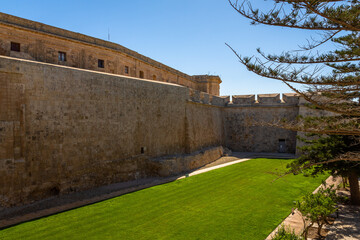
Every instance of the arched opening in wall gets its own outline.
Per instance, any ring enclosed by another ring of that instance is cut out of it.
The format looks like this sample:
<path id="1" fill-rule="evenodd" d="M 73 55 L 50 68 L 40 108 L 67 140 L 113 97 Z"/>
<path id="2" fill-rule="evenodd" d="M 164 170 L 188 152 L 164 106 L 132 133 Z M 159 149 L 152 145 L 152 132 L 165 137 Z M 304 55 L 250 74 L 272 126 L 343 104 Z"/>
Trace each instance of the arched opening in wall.
<path id="1" fill-rule="evenodd" d="M 157 80 L 157 79 L 156 75 L 153 75 L 152 78 L 153 80 Z"/>
<path id="2" fill-rule="evenodd" d="M 139 77 L 142 78 L 144 78 L 144 72 L 142 71 L 139 72 Z"/>

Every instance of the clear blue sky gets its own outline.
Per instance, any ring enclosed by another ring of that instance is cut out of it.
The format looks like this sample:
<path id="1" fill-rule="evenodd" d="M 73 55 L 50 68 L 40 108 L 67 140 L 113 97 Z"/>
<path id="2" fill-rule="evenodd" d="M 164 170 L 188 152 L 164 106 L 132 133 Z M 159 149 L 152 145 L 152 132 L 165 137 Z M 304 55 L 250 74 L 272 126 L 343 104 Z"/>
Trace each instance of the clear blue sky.
<path id="1" fill-rule="evenodd" d="M 232 9 L 226 0 L 111 0 L 104 1 L 84 0 L 64 0 L 60 1 L 38 0 L 11 0 L 2 2 L 0 11 L 10 14 L 99 38 L 107 40 L 108 36 L 108 29 L 110 29 L 110 40 L 186 73 L 191 75 L 202 74 L 212 74 L 219 75 L 223 81 L 221 85 L 221 95 L 229 95 L 263 93 L 278 93 L 291 92 L 289 88 L 282 83 L 275 80 L 261 78 L 249 72 L 238 61 L 233 53 L 225 45 L 225 41 L 243 55 L 254 55 L 258 46 L 270 53 L 279 53 L 284 50 L 297 49 L 298 45 L 305 43 L 308 33 L 295 30 L 265 26 L 252 26 L 249 21 L 241 16 Z M 272 1 L 256 1 L 259 5 L 269 5 Z"/>

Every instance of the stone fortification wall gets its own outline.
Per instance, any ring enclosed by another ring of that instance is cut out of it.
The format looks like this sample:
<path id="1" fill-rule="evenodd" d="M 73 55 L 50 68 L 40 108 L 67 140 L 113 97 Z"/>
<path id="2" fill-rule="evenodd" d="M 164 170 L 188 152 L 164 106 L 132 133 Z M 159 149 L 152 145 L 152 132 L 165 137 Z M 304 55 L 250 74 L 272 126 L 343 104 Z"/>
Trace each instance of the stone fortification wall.
<path id="1" fill-rule="evenodd" d="M 320 117 L 333 116 L 337 115 L 335 113 L 316 108 L 308 107 L 309 102 L 304 99 L 305 98 L 300 98 L 299 105 L 299 115 L 305 117 L 310 117 L 308 116 L 316 117 Z M 306 138 L 311 139 L 315 137 L 307 137 L 305 132 L 297 132 L 298 136 L 302 138 Z M 298 148 L 300 148 L 307 144 L 304 143 L 304 142 L 299 139 L 297 139 L 296 144 Z M 296 155 L 301 155 L 301 151 L 298 149 L 296 149 Z"/>
<path id="2" fill-rule="evenodd" d="M 226 139 L 226 146 L 234 151 L 249 152 L 277 152 L 281 151 L 295 153 L 296 145 L 296 132 L 274 127 L 270 127 L 263 124 L 283 119 L 293 120 L 298 116 L 299 110 L 299 97 L 295 94 L 283 94 L 282 100 L 279 94 L 259 94 L 256 101 L 255 95 L 248 95 L 232 96 L 232 102 L 227 103 L 228 108 L 224 108 L 224 116 Z"/>
<path id="3" fill-rule="evenodd" d="M 77 33 L 21 18 L 2 13 L 0 13 L 0 55 L 8 56 L 74 67 L 116 74 L 178 84 L 209 93 L 215 95 L 219 95 L 219 84 L 222 82 L 218 76 L 190 76 L 170 67 L 117 44 Z M 19 51 L 13 51 L 11 45 L 13 43 L 19 44 Z M 63 60 L 59 59 L 59 52 L 65 53 Z M 99 60 L 104 61 L 99 66 Z"/>
<path id="4" fill-rule="evenodd" d="M 204 103 L 192 101 L 193 92 L 182 86 L 91 71 L 0 56 L 0 204 L 4 206 L 22 203 L 56 194 L 85 189 L 106 184 L 159 175 L 164 175 L 164 163 L 167 167 L 171 163 L 179 167 L 167 172 L 171 174 L 200 166 L 221 156 L 224 137 L 222 112 L 223 98 L 200 93 Z M 186 164 L 181 165 L 185 154 L 190 154 L 205 148 L 199 155 L 202 160 L 193 163 L 188 159 Z M 157 161 L 157 157 L 174 156 L 167 160 Z M 210 97 L 213 103 L 204 104 Z M 216 147 L 209 153 L 206 149 Z"/>

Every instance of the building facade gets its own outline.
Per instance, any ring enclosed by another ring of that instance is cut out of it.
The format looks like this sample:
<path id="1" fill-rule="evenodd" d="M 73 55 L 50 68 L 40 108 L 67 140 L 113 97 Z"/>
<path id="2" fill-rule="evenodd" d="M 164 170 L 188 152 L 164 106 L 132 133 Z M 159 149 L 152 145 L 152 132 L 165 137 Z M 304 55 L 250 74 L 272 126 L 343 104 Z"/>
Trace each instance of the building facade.
<path id="1" fill-rule="evenodd" d="M 157 81 L 177 84 L 218 96 L 221 79 L 217 76 L 204 75 L 196 76 L 190 76 L 120 45 L 99 39 L 32 21 L 6 14 L 0 12 L 0 55 L 32 60 L 54 64 L 115 74 Z"/>

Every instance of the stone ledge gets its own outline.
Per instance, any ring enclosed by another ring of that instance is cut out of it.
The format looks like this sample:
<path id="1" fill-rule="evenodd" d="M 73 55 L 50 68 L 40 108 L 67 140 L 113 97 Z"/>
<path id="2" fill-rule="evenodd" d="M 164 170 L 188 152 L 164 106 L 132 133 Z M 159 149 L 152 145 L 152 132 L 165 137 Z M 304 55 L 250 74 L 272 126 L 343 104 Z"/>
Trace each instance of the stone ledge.
<path id="1" fill-rule="evenodd" d="M 170 157 L 157 158 L 149 160 L 153 168 L 157 169 L 160 177 L 166 177 L 178 174 L 201 167 L 216 160 L 217 159 L 223 156 L 224 150 L 222 146 L 208 148 L 186 155 L 182 155 Z"/>

